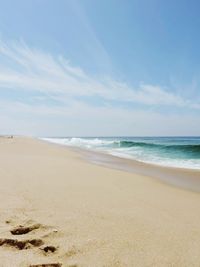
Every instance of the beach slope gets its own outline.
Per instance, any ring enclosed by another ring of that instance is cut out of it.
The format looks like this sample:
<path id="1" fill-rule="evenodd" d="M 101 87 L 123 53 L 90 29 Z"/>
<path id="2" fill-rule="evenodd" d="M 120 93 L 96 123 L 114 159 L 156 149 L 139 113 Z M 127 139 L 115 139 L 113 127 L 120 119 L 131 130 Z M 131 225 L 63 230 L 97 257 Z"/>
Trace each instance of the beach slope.
<path id="1" fill-rule="evenodd" d="M 170 186 L 157 179 L 95 165 L 84 160 L 78 153 L 71 151 L 66 148 L 34 139 L 17 137 L 11 138 L 0 137 L 0 144 L 0 266 L 4 267 L 55 266 L 115 267 L 138 266 L 169 266 L 184 267 L 200 266 L 200 194 Z"/>

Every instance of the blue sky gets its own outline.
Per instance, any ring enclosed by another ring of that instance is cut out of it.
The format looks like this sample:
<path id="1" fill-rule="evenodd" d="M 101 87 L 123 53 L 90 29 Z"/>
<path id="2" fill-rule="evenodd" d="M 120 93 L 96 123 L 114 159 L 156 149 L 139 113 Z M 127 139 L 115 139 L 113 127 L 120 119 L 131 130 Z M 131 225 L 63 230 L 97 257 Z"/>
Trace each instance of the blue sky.
<path id="1" fill-rule="evenodd" d="M 200 31 L 199 1 L 131 0 L 133 1 L 108 0 L 95 1 L 89 0 L 32 0 L 0 1 L 0 133 L 6 133 L 36 135 L 75 136 L 122 135 L 200 135 Z"/>

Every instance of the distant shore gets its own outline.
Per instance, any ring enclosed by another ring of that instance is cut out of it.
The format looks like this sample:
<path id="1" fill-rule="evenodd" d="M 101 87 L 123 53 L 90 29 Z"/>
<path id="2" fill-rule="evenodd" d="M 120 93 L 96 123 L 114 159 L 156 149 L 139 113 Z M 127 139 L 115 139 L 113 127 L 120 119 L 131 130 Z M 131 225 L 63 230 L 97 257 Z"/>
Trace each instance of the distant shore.
<path id="1" fill-rule="evenodd" d="M 200 228 L 200 194 L 189 190 L 199 191 L 200 180 L 199 171 L 160 167 L 84 150 L 70 149 L 35 139 L 22 137 L 2 138 L 0 142 L 0 207 L 1 211 L 0 224 L 0 266 L 30 267 L 31 265 L 48 264 L 54 263 L 58 266 L 122 267 L 131 266 L 174 266 L 178 267 L 199 266 Z M 175 186 L 170 185 L 175 180 Z"/>

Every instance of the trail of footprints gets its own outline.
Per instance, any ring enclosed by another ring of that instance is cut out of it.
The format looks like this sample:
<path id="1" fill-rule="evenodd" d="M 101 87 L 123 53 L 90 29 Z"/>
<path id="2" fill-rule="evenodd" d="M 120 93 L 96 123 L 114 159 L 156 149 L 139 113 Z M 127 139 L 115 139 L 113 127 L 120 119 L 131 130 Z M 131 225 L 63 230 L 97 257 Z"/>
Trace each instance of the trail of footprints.
<path id="1" fill-rule="evenodd" d="M 56 252 L 58 248 L 54 246 L 50 245 L 45 245 L 44 239 L 36 238 L 22 239 L 22 235 L 23 236 L 35 230 L 36 231 L 42 228 L 49 228 L 46 226 L 44 226 L 40 224 L 32 224 L 27 226 L 25 225 L 20 225 L 17 227 L 11 229 L 10 232 L 13 237 L 14 235 L 14 238 L 0 238 L 0 246 L 6 246 L 14 248 L 19 250 L 30 249 L 36 247 L 37 247 L 45 253 L 54 253 Z M 60 263 L 49 263 L 47 264 L 43 264 L 29 265 L 29 267 L 60 267 L 63 265 Z M 54 232 L 58 232 L 55 229 L 51 231 Z M 8 224 L 11 222 L 7 221 L 5 222 Z"/>

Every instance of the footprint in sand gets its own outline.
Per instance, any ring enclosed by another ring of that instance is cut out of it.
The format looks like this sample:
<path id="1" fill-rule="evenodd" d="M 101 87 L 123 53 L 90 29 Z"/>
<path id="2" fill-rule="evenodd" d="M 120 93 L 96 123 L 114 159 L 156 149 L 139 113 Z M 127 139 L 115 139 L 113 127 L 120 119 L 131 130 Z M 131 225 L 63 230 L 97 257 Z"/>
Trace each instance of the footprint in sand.
<path id="1" fill-rule="evenodd" d="M 0 246 L 6 245 L 7 246 L 16 248 L 20 250 L 27 249 L 33 247 L 38 247 L 44 244 L 44 242 L 40 239 L 33 239 L 23 240 L 21 241 L 16 239 L 4 238 L 0 238 Z"/>
<path id="2" fill-rule="evenodd" d="M 54 246 L 42 246 L 44 247 L 40 247 L 40 249 L 47 253 L 49 252 L 53 253 L 58 249 Z"/>
<path id="3" fill-rule="evenodd" d="M 29 226 L 25 227 L 27 226 L 23 226 L 21 225 L 15 228 L 10 231 L 13 235 L 21 235 L 26 234 L 32 231 L 40 228 L 41 226 L 41 224 L 34 224 L 36 225 Z"/>
<path id="4" fill-rule="evenodd" d="M 19 250 L 30 249 L 34 247 L 39 247 L 47 256 L 49 253 L 53 253 L 57 251 L 57 247 L 50 245 L 45 245 L 45 243 L 43 239 L 39 238 L 32 238 L 20 240 L 13 238 L 0 238 L 0 246 L 5 246 L 14 248 Z M 30 237 L 29 233 L 33 231 L 35 230 L 40 231 L 38 230 L 43 230 L 51 228 L 51 227 L 46 226 L 39 224 L 34 224 L 30 225 L 30 220 L 27 226 L 25 223 L 24 225 L 20 225 L 10 230 L 11 235 L 23 236 L 28 234 Z M 60 267 L 63 265 L 59 263 L 47 263 L 49 264 L 44 264 L 30 265 L 30 267 Z M 52 230 L 53 233 L 57 232 L 57 230 L 53 229 L 55 230 Z M 9 219 L 8 221 L 7 219 L 6 224 L 10 223 Z M 36 232 L 32 233 L 31 234 L 31 236 L 36 234 Z"/>

